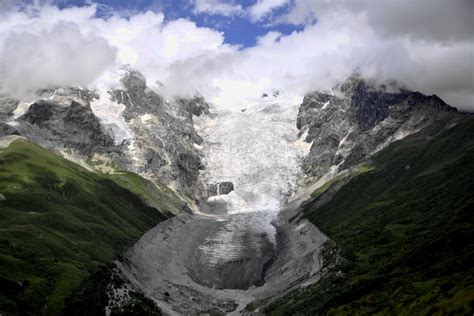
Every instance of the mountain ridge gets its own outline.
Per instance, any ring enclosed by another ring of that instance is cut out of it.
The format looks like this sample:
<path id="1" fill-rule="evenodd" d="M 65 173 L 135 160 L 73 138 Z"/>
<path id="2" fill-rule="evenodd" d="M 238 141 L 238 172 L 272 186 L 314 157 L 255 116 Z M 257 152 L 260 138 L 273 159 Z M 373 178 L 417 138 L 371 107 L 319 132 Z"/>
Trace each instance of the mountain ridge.
<path id="1" fill-rule="evenodd" d="M 159 209 L 165 221 L 151 229 L 158 221 L 139 230 L 133 238 L 143 237 L 127 250 L 115 248 L 102 264 L 110 264 L 93 273 L 94 269 L 86 269 L 61 298 L 48 305 L 53 314 L 59 313 L 66 299 L 66 311 L 112 308 L 114 312 L 123 312 L 122 307 L 135 309 L 142 301 L 147 313 L 159 313 L 150 299 L 168 312 L 207 311 L 226 313 L 237 309 L 246 313 L 263 312 L 271 314 L 300 313 L 344 313 L 349 308 L 363 312 L 383 311 L 380 298 L 386 295 L 385 281 L 389 282 L 389 289 L 394 290 L 398 281 L 392 275 L 400 276 L 399 283 L 407 288 L 410 277 L 393 269 L 394 263 L 387 258 L 385 244 L 393 245 L 392 255 L 398 258 L 411 258 L 406 264 L 396 261 L 400 268 L 419 269 L 412 262 L 423 263 L 427 258 L 410 256 L 400 250 L 425 253 L 402 243 L 399 237 L 408 232 L 407 238 L 418 240 L 416 229 L 423 229 L 423 222 L 418 218 L 411 219 L 401 196 L 408 194 L 418 210 L 428 208 L 437 193 L 446 213 L 438 217 L 449 219 L 448 213 L 460 217 L 459 208 L 450 210 L 449 205 L 458 205 L 426 179 L 430 177 L 442 188 L 442 180 L 454 184 L 456 179 L 470 185 L 466 175 L 473 168 L 467 161 L 473 155 L 468 135 L 472 130 L 472 115 L 457 112 L 437 97 L 411 91 L 397 82 L 378 83 L 355 75 L 328 91 L 317 91 L 306 94 L 295 118 L 279 118 L 285 121 L 294 119 L 299 139 L 290 145 L 308 152 L 301 162 L 299 190 L 281 199 L 287 201 L 277 219 L 269 223 L 277 230 L 275 244 L 269 243 L 267 234 L 241 234 L 247 242 L 264 241 L 264 249 L 268 260 L 259 271 L 252 271 L 252 261 L 223 261 L 219 271 L 235 271 L 244 266 L 248 276 L 258 273 L 258 282 L 241 295 L 233 297 L 234 284 L 243 280 L 220 280 L 214 266 L 202 265 L 214 283 L 224 288 L 209 289 L 207 276 L 190 278 L 199 281 L 196 287 L 187 285 L 185 276 L 158 288 L 147 275 L 161 262 L 148 262 L 155 252 L 155 259 L 173 263 L 171 272 L 200 273 L 200 261 L 181 266 L 172 260 L 200 257 L 196 251 L 202 244 L 179 244 L 188 238 L 203 239 L 211 233 L 228 232 L 233 217 L 218 218 L 219 209 L 208 215 L 199 207 L 208 196 L 204 179 L 206 135 L 196 125 L 197 116 L 201 123 L 218 118 L 203 97 L 166 99 L 148 87 L 144 75 L 130 68 L 122 78 L 120 88 L 99 92 L 70 87 L 40 90 L 41 99 L 29 105 L 9 98 L 1 98 L 0 135 L 22 135 L 49 150 L 36 149 L 51 160 L 65 162 L 57 154 L 72 161 L 65 163 L 79 174 L 88 173 L 90 182 L 76 192 L 89 192 L 89 188 L 106 184 L 131 193 L 119 198 L 136 204 L 137 213 L 153 209 Z M 53 202 L 57 191 L 72 199 L 53 175 L 56 161 L 33 170 L 44 173 L 46 178 L 36 177 L 31 182 L 46 195 L 45 201 Z M 441 224 L 432 213 L 425 211 L 430 239 L 422 240 L 428 249 L 436 242 L 436 229 L 458 231 L 460 222 Z M 219 114 L 228 116 L 263 115 L 270 116 L 283 109 L 276 98 L 263 102 L 261 109 Z M 469 277 L 460 287 L 451 287 L 449 291 L 439 290 L 433 295 L 423 294 L 424 299 L 435 297 L 445 300 L 450 291 L 463 294 L 470 285 Z M 18 163 L 31 164 L 22 152 L 29 148 L 18 150 L 18 161 L 7 159 L 2 170 Z M 0 202 L 2 206 L 12 203 L 11 186 L 0 189 L 6 200 Z M 468 205 L 467 191 L 445 188 Z M 448 282 L 431 281 L 440 288 L 459 281 L 458 276 L 447 275 Z M 422 296 L 403 295 L 404 304 L 411 304 Z M 241 214 L 243 221 L 260 222 L 261 217 Z M 468 311 L 469 298 L 452 301 Z M 20 169 L 14 169 L 8 181 L 22 178 Z M 462 255 L 446 251 L 467 263 L 471 252 Z M 13 298 L 7 295 L 11 309 L 24 298 Z M 438 260 L 436 264 L 446 269 L 449 260 Z M 401 310 L 420 311 L 393 305 L 397 303 L 390 301 L 390 306 Z M 449 178 L 449 166 L 454 166 L 458 173 Z M 445 236 L 447 241 L 459 239 L 448 232 Z M 274 145 L 278 147 L 287 144 L 276 138 Z M 13 147 L 0 150 L 0 155 L 18 145 L 13 141 Z M 169 259 L 168 251 L 181 253 Z M 110 195 L 106 203 L 118 203 Z M 379 267 L 372 258 L 382 258 Z M 414 282 L 426 282 L 430 280 L 413 278 Z M 44 303 L 45 298 L 38 294 L 35 298 Z M 318 304 L 313 301 L 319 294 L 322 298 Z M 119 293 L 133 293 L 121 299 Z M 237 120 L 242 124 L 257 120 Z M 350 195 L 351 189 L 358 192 L 357 196 Z M 465 277 L 463 265 L 458 272 Z M 232 196 L 240 189 L 233 186 Z M 102 105 L 107 109 L 103 112 L 97 111 Z M 234 140 L 234 146 L 246 144 Z M 101 204 L 103 197 L 91 204 Z M 115 120 L 104 120 L 111 114 Z M 167 249 L 177 244 L 180 249 Z M 31 204 L 41 206 L 42 200 Z M 438 309 L 446 310 L 444 302 Z M 445 152 L 452 148 L 452 156 Z"/>

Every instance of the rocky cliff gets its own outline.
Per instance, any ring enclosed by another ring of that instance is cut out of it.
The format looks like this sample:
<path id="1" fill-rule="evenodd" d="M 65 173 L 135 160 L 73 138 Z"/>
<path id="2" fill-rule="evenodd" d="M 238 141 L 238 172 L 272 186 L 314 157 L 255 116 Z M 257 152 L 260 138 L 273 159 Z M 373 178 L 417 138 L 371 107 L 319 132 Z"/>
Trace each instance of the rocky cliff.
<path id="1" fill-rule="evenodd" d="M 449 106 L 436 96 L 426 96 L 419 92 L 412 92 L 396 82 L 379 83 L 361 78 L 359 75 L 353 75 L 344 82 L 329 91 L 318 91 L 306 95 L 298 113 L 297 126 L 306 141 L 312 144 L 310 152 L 303 164 L 303 169 L 307 175 L 318 178 L 329 172 L 341 171 L 352 167 L 365 160 L 392 142 L 420 130 L 438 120 L 448 117 L 457 117 L 456 109 Z"/>
<path id="2" fill-rule="evenodd" d="M 128 141 L 128 160 L 124 163 L 134 171 L 173 186 L 178 189 L 196 193 L 201 189 L 198 179 L 199 170 L 203 168 L 198 147 L 202 142 L 202 138 L 195 131 L 193 123 L 193 115 L 197 116 L 209 113 L 209 104 L 200 96 L 190 99 L 179 98 L 168 101 L 147 87 L 145 78 L 142 74 L 133 70 L 129 70 L 121 81 L 124 89 L 117 89 L 110 92 L 113 101 L 126 106 L 122 115 L 135 136 Z"/>
<path id="3" fill-rule="evenodd" d="M 77 161 L 92 162 L 93 165 L 114 164 L 123 169 L 137 173 L 147 178 L 170 186 L 179 191 L 195 194 L 202 190 L 198 177 L 202 165 L 199 149 L 202 139 L 194 129 L 193 117 L 209 113 L 207 102 L 200 96 L 188 99 L 182 98 L 167 100 L 147 87 L 144 75 L 129 68 L 121 79 L 121 88 L 100 93 L 86 89 L 70 87 L 38 90 L 39 99 L 32 103 L 26 103 L 7 97 L 0 98 L 0 136 L 16 134 L 24 136 L 47 148 L 62 152 L 65 157 Z M 95 112 L 103 107 L 111 104 L 122 111 L 118 116 L 123 122 L 122 127 L 106 121 Z"/>
<path id="4" fill-rule="evenodd" d="M 329 91 L 312 92 L 306 96 L 298 114 L 298 127 L 303 138 L 311 144 L 311 150 L 303 162 L 306 192 L 298 196 L 303 201 L 297 215 L 289 220 L 295 222 L 308 220 L 324 232 L 331 241 L 326 244 L 329 251 L 322 255 L 323 266 L 327 267 L 318 281 L 306 288 L 289 291 L 264 308 L 264 313 L 270 315 L 310 314 L 314 315 L 339 314 L 468 314 L 472 312 L 472 295 L 467 295 L 472 287 L 472 261 L 474 256 L 469 238 L 474 230 L 471 210 L 474 202 L 471 197 L 474 148 L 472 134 L 474 123 L 472 115 L 459 113 L 436 96 L 428 96 L 408 90 L 396 82 L 376 83 L 356 75 Z"/>

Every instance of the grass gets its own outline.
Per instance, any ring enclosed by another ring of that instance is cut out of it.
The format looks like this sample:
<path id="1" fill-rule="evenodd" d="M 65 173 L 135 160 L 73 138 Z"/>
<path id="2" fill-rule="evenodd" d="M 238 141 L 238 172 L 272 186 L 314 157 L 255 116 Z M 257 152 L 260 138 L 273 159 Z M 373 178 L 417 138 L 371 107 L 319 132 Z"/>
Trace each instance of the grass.
<path id="1" fill-rule="evenodd" d="M 170 216 L 180 213 L 183 202 L 184 197 L 180 197 L 172 190 L 165 185 L 160 186 L 149 180 L 145 179 L 134 173 L 126 171 L 120 171 L 104 175 L 118 184 L 134 193 L 146 202 L 150 206 L 161 210 Z"/>
<path id="2" fill-rule="evenodd" d="M 157 187 L 136 175 L 127 172 L 111 176 L 93 173 L 26 140 L 16 140 L 8 147 L 0 150 L 0 191 L 7 199 L 0 202 L 0 311 L 1 315 L 18 314 L 35 314 L 58 315 L 63 307 L 64 300 L 71 295 L 88 275 L 98 267 L 112 260 L 146 231 L 177 210 L 179 198 L 168 189 Z"/>
<path id="3" fill-rule="evenodd" d="M 376 155 L 368 172 L 359 173 L 338 191 L 329 203 L 317 208 L 316 201 L 306 206 L 305 213 L 309 219 L 337 243 L 345 260 L 335 266 L 320 282 L 303 290 L 294 291 L 267 307 L 265 313 L 272 315 L 348 315 L 428 315 L 472 315 L 474 308 L 474 245 L 474 215 L 473 178 L 474 160 L 474 119 L 470 118 L 458 125 L 447 130 L 441 131 L 442 123 L 423 130 L 391 145 Z M 325 193 L 317 191 L 316 197 Z"/>

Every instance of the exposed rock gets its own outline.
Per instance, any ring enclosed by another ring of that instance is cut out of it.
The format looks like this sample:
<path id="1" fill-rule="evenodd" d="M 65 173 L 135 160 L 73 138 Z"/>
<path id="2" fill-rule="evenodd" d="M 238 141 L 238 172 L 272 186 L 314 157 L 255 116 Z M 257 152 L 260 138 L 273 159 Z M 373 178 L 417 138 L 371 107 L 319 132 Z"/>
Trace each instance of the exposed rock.
<path id="1" fill-rule="evenodd" d="M 234 186 L 232 182 L 222 182 L 218 184 L 218 194 L 227 194 L 234 190 Z"/>
<path id="2" fill-rule="evenodd" d="M 44 126 L 46 122 L 52 119 L 54 115 L 54 110 L 55 104 L 52 103 L 45 100 L 39 100 L 31 105 L 28 110 L 21 118 L 24 122 L 27 122 L 31 124 L 40 126 Z"/>
<path id="3" fill-rule="evenodd" d="M 190 214 L 193 214 L 193 212 L 191 208 L 186 204 L 183 204 L 181 207 L 181 209 L 184 213 L 192 215 Z"/>
<path id="4" fill-rule="evenodd" d="M 218 184 L 212 183 L 208 185 L 207 192 L 208 197 L 214 196 L 218 195 L 218 189 L 217 191 Z"/>
<path id="5" fill-rule="evenodd" d="M 109 91 L 111 101 L 125 106 L 122 115 L 130 130 L 126 132 L 123 140 L 115 144 L 114 139 L 115 134 L 121 127 L 105 124 L 91 109 L 90 103 L 95 100 L 109 102 L 108 98 L 88 89 L 68 87 L 38 90 L 38 95 L 43 98 L 30 105 L 22 116 L 13 121 L 13 113 L 19 102 L 8 98 L 0 98 L 0 135 L 20 134 L 50 149 L 72 149 L 75 154 L 87 159 L 99 154 L 111 160 L 123 169 L 138 173 L 147 178 L 173 187 L 178 190 L 196 194 L 205 190 L 198 179 L 199 172 L 203 167 L 198 147 L 203 141 L 194 128 L 192 117 L 209 114 L 209 106 L 203 97 L 183 98 L 168 101 L 147 87 L 145 77 L 138 71 L 129 68 L 121 80 L 123 88 Z"/>
<path id="6" fill-rule="evenodd" d="M 6 122 L 13 114 L 19 103 L 19 101 L 15 99 L 5 96 L 0 95 L 0 123 L 2 122 Z"/>
<path id="7" fill-rule="evenodd" d="M 337 87 L 329 91 L 318 91 L 306 95 L 300 108 L 297 120 L 297 126 L 301 134 L 307 133 L 306 141 L 312 143 L 311 149 L 303 164 L 304 171 L 309 175 L 320 177 L 331 170 L 343 170 L 351 167 L 363 161 L 379 150 L 386 146 L 391 142 L 417 131 L 444 116 L 457 116 L 456 109 L 449 106 L 436 96 L 427 96 L 420 93 L 411 91 L 393 81 L 384 84 L 380 84 L 362 79 L 359 75 L 354 75 Z"/>
<path id="8" fill-rule="evenodd" d="M 0 123 L 0 137 L 6 136 L 9 135 L 20 135 L 16 128 L 8 124 L 2 123 Z"/>
<path id="9" fill-rule="evenodd" d="M 129 70 L 121 81 L 124 89 L 117 89 L 110 92 L 113 100 L 126 107 L 122 115 L 128 123 L 134 134 L 134 139 L 123 147 L 125 155 L 119 163 L 126 168 L 162 183 L 174 186 L 177 190 L 190 192 L 195 194 L 204 190 L 199 180 L 199 172 L 203 167 L 199 150 L 195 145 L 202 144 L 202 139 L 194 129 L 193 116 L 198 116 L 209 113 L 209 106 L 203 98 L 199 96 L 190 99 L 178 98 L 174 100 L 167 101 L 155 92 L 147 87 L 145 77 L 136 70 Z"/>
<path id="10" fill-rule="evenodd" d="M 99 120 L 92 111 L 89 104 L 83 105 L 75 101 L 71 101 L 68 105 L 62 105 L 49 100 L 39 100 L 31 105 L 24 115 L 17 119 L 19 133 L 49 148 L 71 148 L 85 156 L 91 156 L 97 152 L 108 152 L 113 145 L 113 140 L 111 136 L 101 124 Z"/>
<path id="11" fill-rule="evenodd" d="M 226 181 L 227 182 L 213 183 L 212 183 L 208 185 L 207 193 L 208 197 L 219 195 L 227 194 L 233 191 L 234 190 L 234 186 L 232 182 Z"/>
<path id="12" fill-rule="evenodd" d="M 183 111 L 185 115 L 191 115 L 199 116 L 203 114 L 210 114 L 209 107 L 208 103 L 205 100 L 202 96 L 197 96 L 195 97 L 190 99 L 180 98 L 179 98 L 175 101 L 180 104 Z"/>

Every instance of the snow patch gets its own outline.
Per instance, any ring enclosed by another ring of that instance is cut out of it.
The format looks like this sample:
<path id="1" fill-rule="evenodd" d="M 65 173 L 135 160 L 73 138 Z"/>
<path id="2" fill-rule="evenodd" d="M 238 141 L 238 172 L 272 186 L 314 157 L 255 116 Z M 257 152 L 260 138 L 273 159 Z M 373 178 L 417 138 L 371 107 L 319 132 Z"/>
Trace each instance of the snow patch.
<path id="1" fill-rule="evenodd" d="M 23 115 L 29 108 L 34 102 L 20 102 L 15 110 L 14 109 L 13 115 L 13 119 L 15 120 Z"/>
<path id="2" fill-rule="evenodd" d="M 335 154 L 335 156 L 339 155 L 341 150 L 342 145 L 343 146 L 347 139 L 350 134 L 352 133 L 353 127 L 351 127 L 348 132 L 341 140 L 339 143 L 338 148 Z"/>
<path id="3" fill-rule="evenodd" d="M 116 101 L 111 100 L 110 95 L 107 90 L 105 86 L 99 88 L 100 99 L 94 99 L 91 103 L 91 108 L 95 115 L 100 118 L 103 124 L 110 126 L 113 134 L 114 142 L 115 146 L 122 144 L 124 140 L 128 139 L 132 139 L 134 135 L 131 129 L 125 121 L 122 114 L 125 109 L 125 105 L 117 103 Z"/>
<path id="4" fill-rule="evenodd" d="M 153 116 L 149 114 L 145 114 L 141 116 L 140 115 L 140 119 L 143 124 L 145 124 L 151 120 L 152 120 Z"/>
<path id="5" fill-rule="evenodd" d="M 54 93 L 47 99 L 52 100 L 53 100 L 56 95 L 56 94 L 58 90 L 59 89 L 55 89 Z"/>

